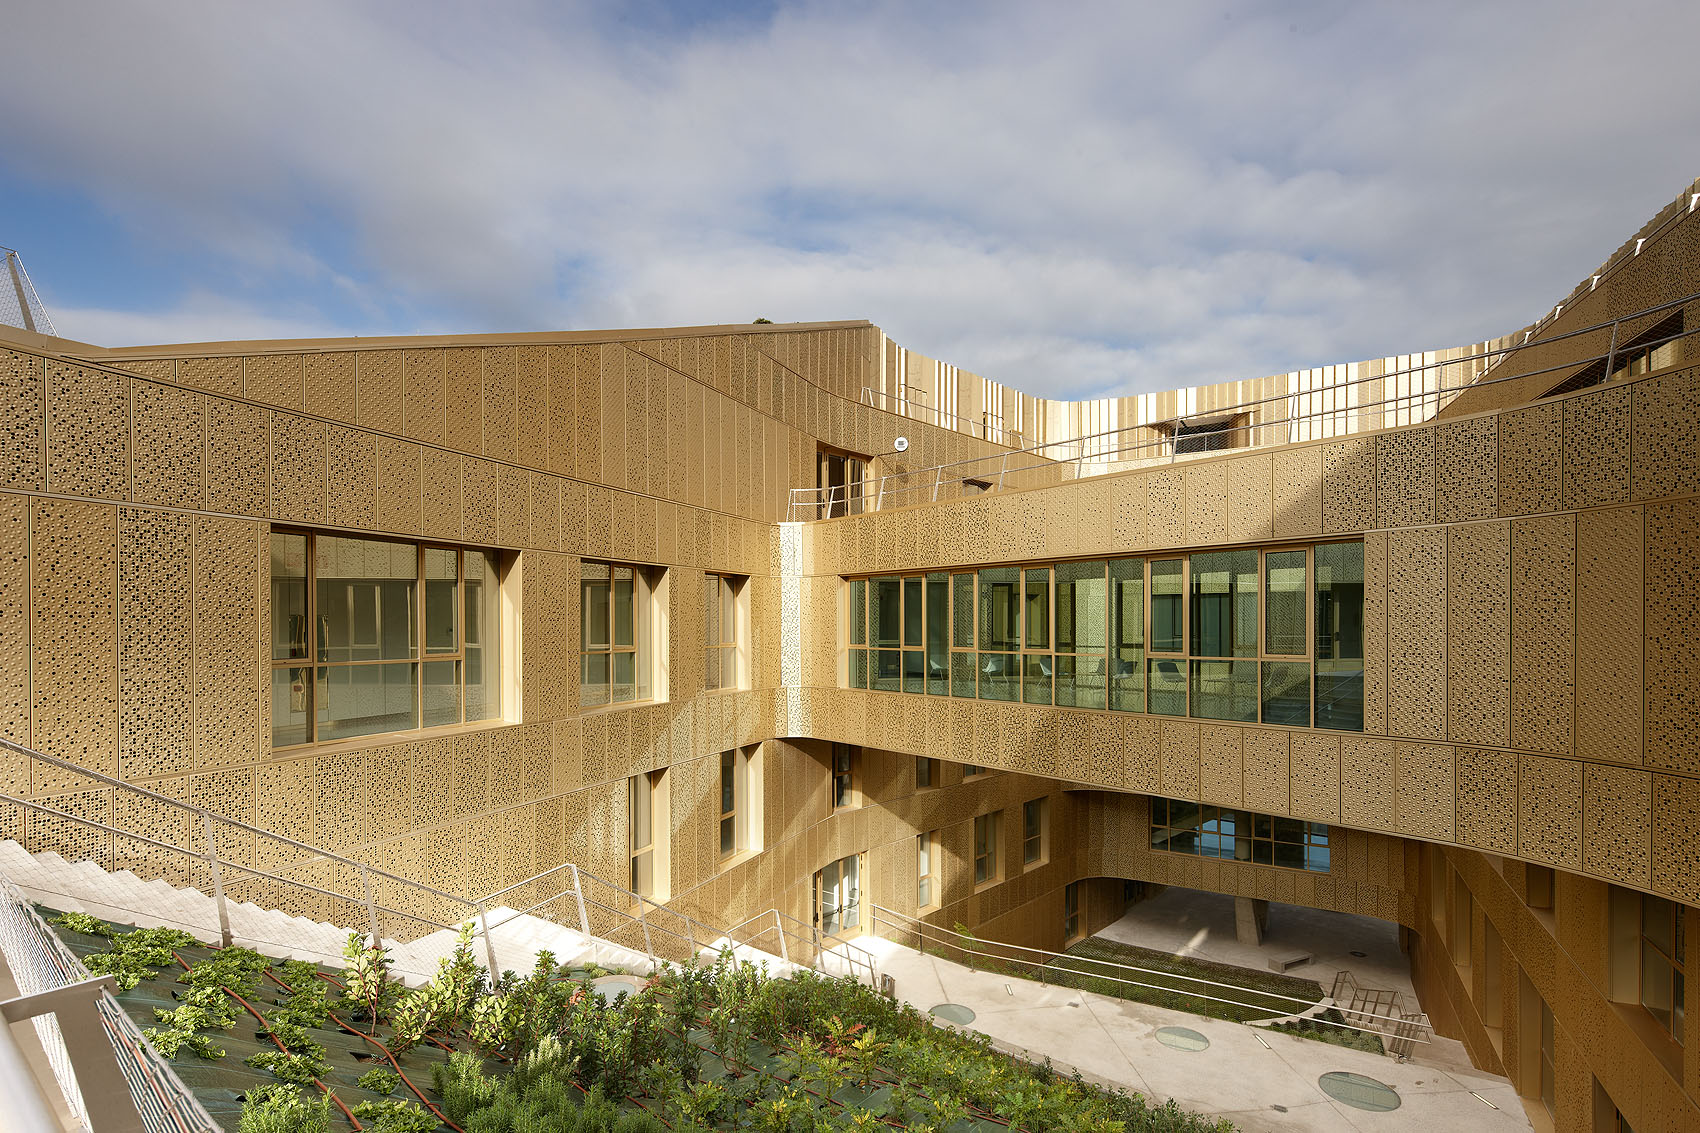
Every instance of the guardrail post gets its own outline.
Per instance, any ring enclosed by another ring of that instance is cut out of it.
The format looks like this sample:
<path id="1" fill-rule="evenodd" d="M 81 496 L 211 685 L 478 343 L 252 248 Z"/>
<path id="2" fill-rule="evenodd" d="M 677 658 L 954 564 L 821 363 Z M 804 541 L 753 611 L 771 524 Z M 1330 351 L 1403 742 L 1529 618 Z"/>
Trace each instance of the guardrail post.
<path id="1" fill-rule="evenodd" d="M 579 872 L 576 863 L 569 863 L 582 933 L 588 938 L 592 935 L 589 925 Z"/>
<path id="2" fill-rule="evenodd" d="M 932 493 L 932 502 L 937 502 L 942 478 L 943 464 L 936 469 L 935 482 Z"/>
<path id="3" fill-rule="evenodd" d="M 773 911 L 776 931 L 778 936 L 779 950 L 782 961 L 789 963 L 788 950 L 785 934 L 779 912 L 776 907 Z"/>
<path id="4" fill-rule="evenodd" d="M 207 841 L 207 858 L 210 868 L 219 923 L 221 947 L 230 948 L 233 942 L 226 897 L 223 888 L 220 864 L 217 856 L 215 830 L 212 815 L 203 811 L 204 828 Z"/>
<path id="5" fill-rule="evenodd" d="M 1604 377 L 1604 382 L 1610 382 L 1615 359 L 1616 342 L 1620 321 L 1614 321 L 1611 332 L 1610 345 L 1608 352 Z"/>
<path id="6" fill-rule="evenodd" d="M 687 917 L 685 921 L 686 933 L 688 946 L 692 957 L 696 956 L 697 950 L 692 925 L 692 921 Z M 727 939 L 731 939 L 729 935 Z"/>
<path id="7" fill-rule="evenodd" d="M 1000 470 L 997 483 L 997 488 L 1000 492 L 1004 487 L 1006 477 L 1009 454 L 1007 451 L 1003 455 L 1000 462 Z"/>
<path id="8" fill-rule="evenodd" d="M 485 941 L 489 976 L 493 982 L 500 977 L 501 971 L 498 966 L 491 933 L 483 900 L 475 903 L 478 919 Z"/>
<path id="9" fill-rule="evenodd" d="M 363 897 L 374 947 L 381 947 L 381 938 L 375 905 L 369 868 L 362 863 L 360 870 L 363 890 Z"/>

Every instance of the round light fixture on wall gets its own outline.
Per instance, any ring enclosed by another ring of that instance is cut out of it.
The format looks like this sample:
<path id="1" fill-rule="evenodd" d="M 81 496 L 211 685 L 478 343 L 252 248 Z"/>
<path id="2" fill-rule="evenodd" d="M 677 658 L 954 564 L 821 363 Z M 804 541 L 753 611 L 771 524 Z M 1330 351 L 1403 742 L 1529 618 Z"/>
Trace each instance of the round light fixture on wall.
<path id="1" fill-rule="evenodd" d="M 909 441 L 907 437 L 903 436 L 898 436 L 894 443 L 895 452 L 906 452 L 909 446 Z"/>

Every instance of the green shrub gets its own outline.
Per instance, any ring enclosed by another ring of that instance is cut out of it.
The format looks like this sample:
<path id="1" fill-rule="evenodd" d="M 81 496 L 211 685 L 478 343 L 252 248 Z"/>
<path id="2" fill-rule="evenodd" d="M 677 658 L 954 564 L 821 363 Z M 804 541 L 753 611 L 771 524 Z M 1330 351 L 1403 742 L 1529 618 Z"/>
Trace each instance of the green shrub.
<path id="1" fill-rule="evenodd" d="M 296 1087 L 285 1085 L 259 1087 L 247 1093 L 239 1119 L 238 1133 L 331 1133 L 330 1116 L 331 1098 L 326 1094 L 311 1102 Z"/>
<path id="2" fill-rule="evenodd" d="M 362 1074 L 357 1080 L 357 1084 L 362 1088 L 381 1095 L 389 1095 L 400 1085 L 400 1076 L 390 1070 L 380 1067 Z"/>
<path id="3" fill-rule="evenodd" d="M 70 931 L 85 935 L 108 937 L 114 936 L 114 930 L 104 921 L 87 913 L 77 912 L 63 912 L 51 918 L 50 924 L 63 927 Z"/>
<path id="4" fill-rule="evenodd" d="M 429 1133 L 439 1127 L 440 1123 L 436 1116 L 414 1102 L 396 1099 L 379 1102 L 363 1101 L 352 1107 L 352 1113 L 374 1133 Z"/>

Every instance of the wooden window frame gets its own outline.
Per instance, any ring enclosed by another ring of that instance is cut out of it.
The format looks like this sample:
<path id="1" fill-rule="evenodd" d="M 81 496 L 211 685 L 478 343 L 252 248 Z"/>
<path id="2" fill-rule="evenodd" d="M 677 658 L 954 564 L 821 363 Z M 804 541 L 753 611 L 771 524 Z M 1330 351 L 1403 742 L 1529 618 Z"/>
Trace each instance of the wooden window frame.
<path id="1" fill-rule="evenodd" d="M 1023 841 L 1022 858 L 1024 868 L 1035 868 L 1048 864 L 1050 857 L 1050 796 L 1042 796 L 1023 803 Z M 1029 820 L 1033 808 L 1037 808 L 1037 830 L 1029 830 Z"/>
<path id="2" fill-rule="evenodd" d="M 974 817 L 972 855 L 976 890 L 998 884 L 1003 880 L 1001 847 L 1002 827 L 1002 811 L 998 810 Z"/>

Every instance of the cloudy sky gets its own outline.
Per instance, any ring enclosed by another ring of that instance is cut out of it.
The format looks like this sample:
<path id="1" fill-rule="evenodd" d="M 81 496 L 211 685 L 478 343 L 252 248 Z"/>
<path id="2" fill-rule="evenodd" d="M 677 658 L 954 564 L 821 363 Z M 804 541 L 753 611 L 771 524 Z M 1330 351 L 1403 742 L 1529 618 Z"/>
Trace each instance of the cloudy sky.
<path id="1" fill-rule="evenodd" d="M 0 244 L 19 249 L 62 335 L 108 345 L 274 336 L 505 331 L 869 318 L 903 344 L 1036 393 L 1063 398 L 1174 387 L 1475 340 L 1515 329 L 1540 314 L 1700 172 L 1700 3 L 1677 2 L 1169 3 L 560 3 L 73 3 L 18 0 L 6 6 L 7 60 L 0 68 Z"/>

